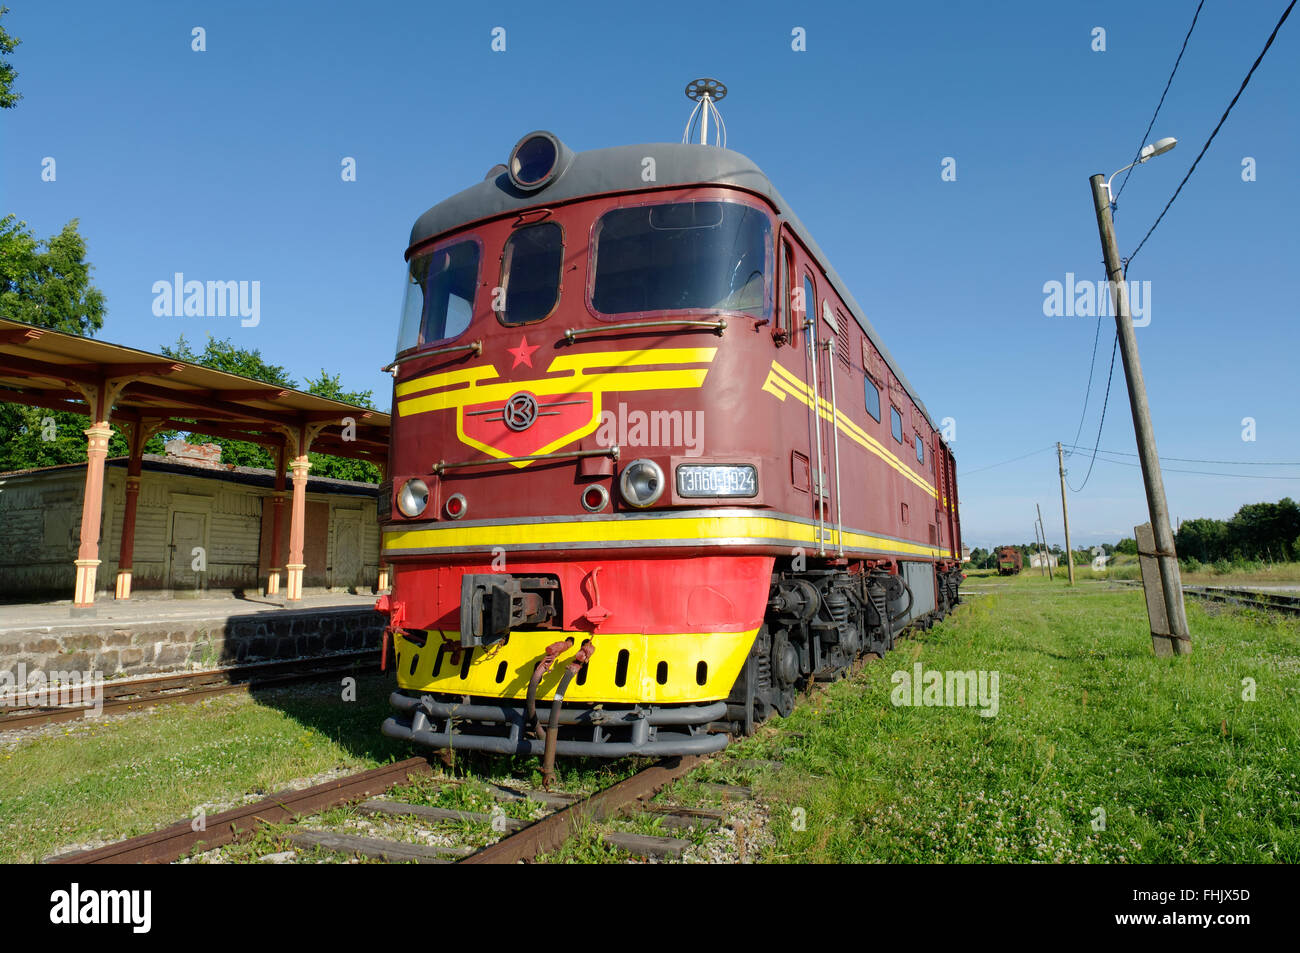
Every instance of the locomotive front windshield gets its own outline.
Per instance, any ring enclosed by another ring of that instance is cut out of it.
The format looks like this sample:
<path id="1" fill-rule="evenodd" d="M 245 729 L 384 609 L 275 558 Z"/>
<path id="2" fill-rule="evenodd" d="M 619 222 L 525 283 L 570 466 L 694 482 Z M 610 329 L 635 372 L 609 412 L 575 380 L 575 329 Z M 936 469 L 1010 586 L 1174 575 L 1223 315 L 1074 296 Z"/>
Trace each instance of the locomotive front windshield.
<path id="1" fill-rule="evenodd" d="M 463 240 L 416 257 L 410 261 L 407 272 L 407 284 L 398 347 L 398 353 L 425 343 L 456 337 L 468 328 L 473 311 L 474 295 L 478 280 L 480 249 L 478 241 Z"/>
<path id="2" fill-rule="evenodd" d="M 729 202 L 684 202 L 616 209 L 602 215 L 594 231 L 594 278 L 592 284 L 592 306 L 600 313 L 609 315 L 678 310 L 719 310 L 740 311 L 770 317 L 771 303 L 768 292 L 771 252 L 771 227 L 767 215 L 746 205 Z"/>

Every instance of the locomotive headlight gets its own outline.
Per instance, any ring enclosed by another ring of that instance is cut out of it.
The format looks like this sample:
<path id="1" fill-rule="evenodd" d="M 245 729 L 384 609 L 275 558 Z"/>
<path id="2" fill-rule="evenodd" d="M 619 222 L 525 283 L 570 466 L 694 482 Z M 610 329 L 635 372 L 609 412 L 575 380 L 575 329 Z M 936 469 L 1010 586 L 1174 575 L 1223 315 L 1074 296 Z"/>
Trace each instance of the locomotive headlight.
<path id="1" fill-rule="evenodd" d="M 429 489 L 426 483 L 420 479 L 416 478 L 405 481 L 398 495 L 397 502 L 399 510 L 407 517 L 414 518 L 422 514 L 428 505 L 429 497 Z"/>
<path id="2" fill-rule="evenodd" d="M 655 503 L 662 495 L 665 485 L 665 478 L 661 467 L 650 459 L 638 459 L 632 461 L 624 468 L 620 480 L 620 492 L 626 502 L 637 507 L 647 507 Z"/>
<path id="3" fill-rule="evenodd" d="M 554 134 L 540 129 L 525 136 L 512 149 L 506 168 L 507 174 L 516 188 L 528 192 L 539 190 L 550 183 L 562 173 L 574 156 Z"/>

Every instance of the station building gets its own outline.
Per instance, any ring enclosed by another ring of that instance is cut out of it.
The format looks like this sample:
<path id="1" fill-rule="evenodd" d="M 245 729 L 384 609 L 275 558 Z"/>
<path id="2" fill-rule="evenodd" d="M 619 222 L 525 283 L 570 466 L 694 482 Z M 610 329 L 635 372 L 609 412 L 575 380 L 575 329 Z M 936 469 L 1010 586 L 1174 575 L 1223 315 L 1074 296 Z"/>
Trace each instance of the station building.
<path id="1" fill-rule="evenodd" d="M 387 588 L 387 570 L 379 561 L 374 486 L 310 477 L 310 451 L 369 461 L 386 470 L 390 417 L 385 413 L 136 349 L 0 318 L 0 400 L 84 415 L 87 462 L 5 475 L 0 480 L 0 596 L 30 600 L 51 594 L 71 596 L 73 616 L 94 616 L 98 593 L 122 603 L 137 589 L 193 594 L 216 589 L 265 591 L 289 604 L 301 603 L 304 588 Z M 273 472 L 223 467 L 212 447 L 176 446 L 170 458 L 145 455 L 144 446 L 152 434 L 171 431 L 209 435 L 261 444 L 277 463 Z M 107 449 L 114 427 L 126 438 L 129 456 L 109 462 Z"/>
<path id="2" fill-rule="evenodd" d="M 134 530 L 132 589 L 137 595 L 199 596 L 221 592 L 257 592 L 271 577 L 283 573 L 290 546 L 290 520 L 275 518 L 288 493 L 276 488 L 275 471 L 221 464 L 218 445 L 192 445 L 178 439 L 167 444 L 167 456 L 144 454 L 140 460 Z M 86 462 L 0 474 L 0 599 L 64 599 L 74 590 L 87 466 Z M 372 592 L 379 584 L 379 539 L 374 484 L 308 476 L 305 487 L 302 585 L 306 591 Z M 118 574 L 124 533 L 130 460 L 125 457 L 106 460 L 99 547 L 103 556 L 98 589 L 111 597 Z M 278 525 L 279 546 L 272 543 Z"/>

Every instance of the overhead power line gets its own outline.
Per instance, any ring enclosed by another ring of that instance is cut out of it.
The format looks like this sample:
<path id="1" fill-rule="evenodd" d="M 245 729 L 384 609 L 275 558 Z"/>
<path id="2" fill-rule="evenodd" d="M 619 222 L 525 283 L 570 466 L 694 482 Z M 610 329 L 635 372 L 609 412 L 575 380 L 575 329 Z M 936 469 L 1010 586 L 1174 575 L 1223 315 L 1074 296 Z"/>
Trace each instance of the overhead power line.
<path id="1" fill-rule="evenodd" d="M 1092 457 L 1089 462 L 1088 470 L 1081 485 L 1077 488 L 1070 486 L 1071 491 L 1079 493 L 1085 488 L 1090 478 L 1096 458 L 1097 449 L 1099 445 L 1104 425 L 1115 362 L 1119 341 L 1119 336 L 1117 330 L 1114 340 L 1105 394 Z"/>
<path id="2" fill-rule="evenodd" d="M 1162 107 L 1198 19 L 1205 0 L 1200 0 L 1175 62 L 1154 112 L 1140 141 L 1138 149 L 1112 202 L 1114 207 L 1141 155 L 1141 151 L 1144 146 Z M 1095 360 L 1104 316 L 1099 313 L 1094 338 L 1094 343 L 1084 401 L 1079 423 L 1074 440 L 1077 442 L 1085 422 L 1095 370 Z M 1090 460 L 1088 475 L 1084 479 L 1083 484 L 1074 492 L 1081 492 L 1090 477 L 1093 464 Z M 1118 336 L 1112 352 L 1111 372 L 1113 376 L 1114 356 L 1118 341 Z M 1105 415 L 1104 408 L 1098 431 L 1098 442 Z M 1108 394 L 1111 380 L 1108 376 L 1107 389 Z"/>
<path id="3" fill-rule="evenodd" d="M 1237 91 L 1176 190 L 1162 211 L 1134 251 L 1125 261 L 1125 270 L 1127 273 L 1127 266 L 1136 256 L 1163 219 L 1187 182 L 1240 97 L 1295 5 L 1296 0 L 1291 0 L 1241 84 Z"/>
<path id="4" fill-rule="evenodd" d="M 1279 480 L 1300 482 L 1300 474 L 1283 476 L 1284 475 L 1240 473 L 1228 473 L 1212 471 L 1205 471 L 1166 467 L 1162 465 L 1160 469 L 1162 473 L 1178 473 L 1204 475 L 1255 480 Z M 1102 462 L 1130 467 L 1140 467 L 1140 463 L 1136 463 L 1100 457 Z"/>
<path id="5" fill-rule="evenodd" d="M 1248 466 L 1291 466 L 1300 467 L 1300 461 L 1251 461 L 1166 457 L 1162 456 L 1162 460 L 1202 464 Z M 1107 450 L 1103 449 L 1095 451 L 1102 454 L 1133 457 L 1138 455 L 1134 452 Z M 1065 449 L 1087 449 L 1073 445 L 1065 444 Z"/>
<path id="6" fill-rule="evenodd" d="M 980 472 L 1009 464 L 1026 458 L 1045 451 L 1055 449 L 1055 443 L 1048 446 L 1034 450 L 1013 458 L 992 464 L 959 473 L 958 478 L 964 478 Z"/>
<path id="7" fill-rule="evenodd" d="M 1148 141 L 1148 137 L 1159 113 L 1174 78 L 1204 3 L 1204 0 L 1200 0 L 1197 7 L 1179 53 L 1156 108 L 1146 129 L 1139 143 L 1138 149 L 1134 156 L 1133 162 L 1137 163 L 1141 156 L 1141 150 Z M 1116 203 L 1136 165 L 1131 165 L 1127 171 L 1119 189 L 1112 200 L 1112 206 Z"/>

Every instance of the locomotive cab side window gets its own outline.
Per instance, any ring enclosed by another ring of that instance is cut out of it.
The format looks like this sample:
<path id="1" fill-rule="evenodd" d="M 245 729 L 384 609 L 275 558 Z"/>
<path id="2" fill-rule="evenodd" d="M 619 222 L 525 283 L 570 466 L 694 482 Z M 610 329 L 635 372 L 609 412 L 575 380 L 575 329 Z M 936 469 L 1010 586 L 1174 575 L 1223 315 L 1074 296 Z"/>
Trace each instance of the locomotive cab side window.
<path id="1" fill-rule="evenodd" d="M 457 337 L 468 328 L 472 318 L 474 301 L 478 280 L 481 251 L 478 240 L 469 239 L 456 242 L 417 256 L 409 262 L 401 328 L 399 333 L 398 354 L 420 345 Z"/>
<path id="2" fill-rule="evenodd" d="M 901 415 L 897 408 L 891 406 L 891 427 L 893 436 L 897 442 L 903 443 L 903 431 Z"/>
<path id="3" fill-rule="evenodd" d="M 554 311 L 558 302 L 563 261 L 563 232 L 561 226 L 552 221 L 516 229 L 507 241 L 502 256 L 500 285 L 504 292 L 504 306 L 497 318 L 505 325 L 519 325 L 542 321 Z"/>
<path id="4" fill-rule="evenodd" d="M 732 202 L 700 201 L 637 206 L 610 210 L 600 217 L 593 229 L 592 308 L 603 316 L 686 310 L 738 311 L 770 319 L 773 301 L 770 292 L 772 237 L 769 216 L 747 205 Z"/>
<path id="5" fill-rule="evenodd" d="M 925 462 L 924 448 L 924 441 L 919 433 L 915 435 L 915 449 L 918 462 L 923 463 Z"/>
<path id="6" fill-rule="evenodd" d="M 867 412 L 879 423 L 881 419 L 880 392 L 876 384 L 869 377 L 865 377 L 865 403 Z"/>

